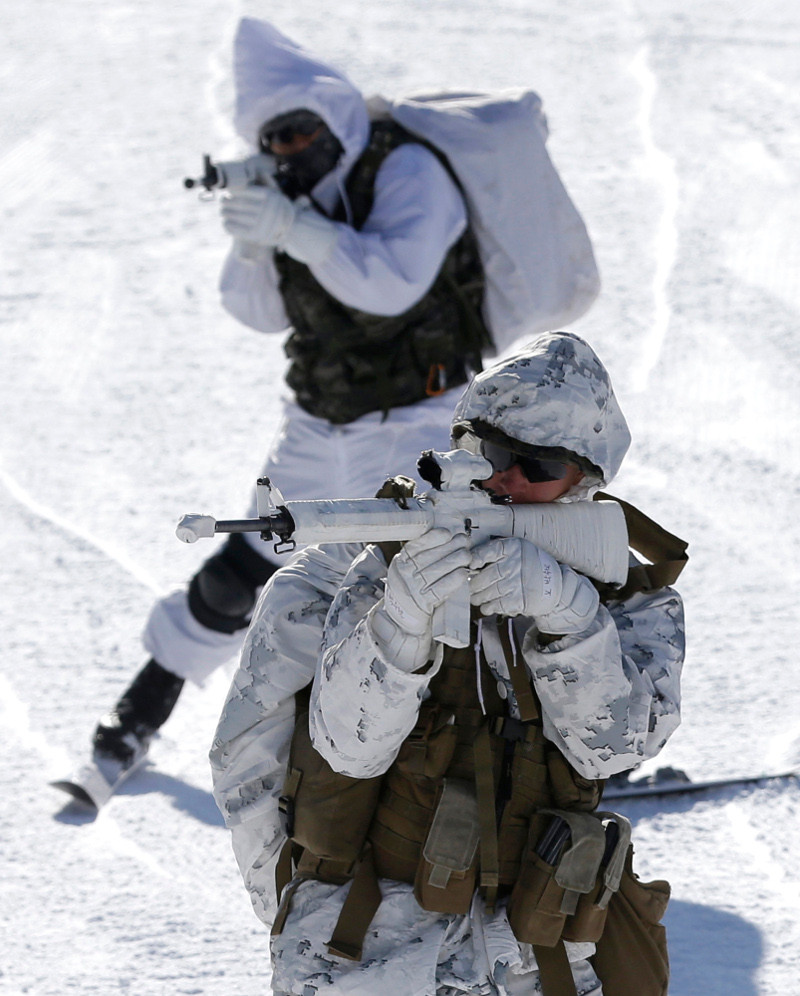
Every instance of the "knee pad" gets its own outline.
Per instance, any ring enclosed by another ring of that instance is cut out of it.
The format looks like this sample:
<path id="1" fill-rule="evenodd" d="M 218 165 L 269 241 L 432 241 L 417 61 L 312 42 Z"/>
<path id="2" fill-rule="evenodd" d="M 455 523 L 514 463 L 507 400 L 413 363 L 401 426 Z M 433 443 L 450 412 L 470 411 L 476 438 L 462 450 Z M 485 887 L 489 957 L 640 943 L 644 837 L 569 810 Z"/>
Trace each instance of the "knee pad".
<path id="1" fill-rule="evenodd" d="M 240 534 L 231 534 L 219 553 L 208 559 L 189 583 L 188 602 L 191 613 L 203 626 L 214 631 L 231 634 L 248 626 L 258 591 L 278 568 L 255 551 Z"/>

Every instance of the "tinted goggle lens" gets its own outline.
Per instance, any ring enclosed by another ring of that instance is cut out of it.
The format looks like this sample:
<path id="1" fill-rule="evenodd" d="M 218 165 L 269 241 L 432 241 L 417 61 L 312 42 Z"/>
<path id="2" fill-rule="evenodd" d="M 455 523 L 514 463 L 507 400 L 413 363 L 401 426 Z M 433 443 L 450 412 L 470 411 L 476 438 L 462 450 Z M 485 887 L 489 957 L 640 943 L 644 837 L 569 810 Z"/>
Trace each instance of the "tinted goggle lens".
<path id="1" fill-rule="evenodd" d="M 569 469 L 568 465 L 562 462 L 553 460 L 536 458 L 519 454 L 488 441 L 482 439 L 480 447 L 481 454 L 489 461 L 496 472 L 501 472 L 507 470 L 515 464 L 519 466 L 523 474 L 530 483 L 539 483 L 564 479 L 567 475 Z"/>
<path id="2" fill-rule="evenodd" d="M 324 124 L 318 119 L 301 119 L 294 122 L 284 124 L 278 127 L 265 127 L 260 134 L 260 141 L 263 148 L 268 149 L 273 142 L 285 145 L 289 145 L 297 135 L 307 137 L 315 134 Z"/>

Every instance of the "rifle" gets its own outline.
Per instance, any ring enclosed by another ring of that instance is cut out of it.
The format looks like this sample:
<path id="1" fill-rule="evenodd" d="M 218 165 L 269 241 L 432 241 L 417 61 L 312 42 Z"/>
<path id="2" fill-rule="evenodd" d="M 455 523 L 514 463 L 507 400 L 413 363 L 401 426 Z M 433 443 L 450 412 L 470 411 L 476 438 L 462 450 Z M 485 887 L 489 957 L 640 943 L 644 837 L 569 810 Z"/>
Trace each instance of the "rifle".
<path id="1" fill-rule="evenodd" d="M 493 472 L 490 462 L 463 449 L 446 453 L 425 451 L 417 465 L 421 475 L 433 485 L 432 489 L 415 497 L 286 501 L 267 477 L 257 480 L 257 519 L 219 520 L 207 515 L 184 514 L 176 529 L 178 538 L 188 543 L 220 533 L 258 532 L 263 540 L 275 540 L 275 553 L 292 552 L 297 544 L 340 543 L 363 543 L 410 540 L 435 526 L 447 528 L 454 533 L 465 530 L 473 547 L 494 536 L 515 536 L 532 541 L 559 561 L 597 580 L 618 585 L 625 583 L 628 571 L 628 534 L 621 505 L 613 501 L 513 505 L 478 488 L 477 481 L 488 479 Z M 433 617 L 433 638 L 456 648 L 470 644 L 470 609 L 468 588 L 439 607 Z"/>
<path id="2" fill-rule="evenodd" d="M 276 164 L 273 156 L 262 153 L 242 160 L 213 163 L 209 154 L 203 155 L 203 175 L 197 178 L 189 177 L 184 178 L 184 185 L 188 190 L 200 186 L 205 189 L 206 194 L 212 194 L 215 188 L 222 188 L 232 190 L 240 190 L 252 185 L 269 186 L 274 183 Z"/>

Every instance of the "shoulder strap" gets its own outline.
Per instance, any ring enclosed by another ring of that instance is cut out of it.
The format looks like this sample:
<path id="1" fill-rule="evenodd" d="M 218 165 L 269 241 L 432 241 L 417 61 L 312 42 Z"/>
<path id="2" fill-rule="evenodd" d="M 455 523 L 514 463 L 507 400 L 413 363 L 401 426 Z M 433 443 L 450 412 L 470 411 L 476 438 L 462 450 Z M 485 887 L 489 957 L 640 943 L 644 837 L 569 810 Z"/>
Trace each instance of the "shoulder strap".
<path id="1" fill-rule="evenodd" d="M 638 591 L 653 591 L 674 584 L 688 561 L 688 543 L 669 532 L 630 503 L 606 493 L 598 492 L 593 500 L 617 502 L 622 507 L 629 535 L 629 545 L 651 563 L 630 567 L 626 584 L 612 595 L 616 598 L 625 598 Z"/>
<path id="2" fill-rule="evenodd" d="M 394 121 L 380 121 L 372 122 L 369 142 L 363 153 L 353 166 L 346 181 L 345 186 L 353 217 L 353 227 L 358 230 L 362 227 L 370 212 L 373 204 L 375 179 L 379 169 L 385 159 L 394 149 L 403 144 L 418 141 L 409 133 Z M 334 215 L 334 220 L 344 220 L 345 212 L 344 206 L 341 202 Z"/>
<path id="3" fill-rule="evenodd" d="M 363 942 L 372 920 L 380 905 L 382 896 L 374 868 L 370 846 L 368 843 L 358 865 L 350 889 L 342 907 L 331 938 L 327 944 L 328 951 L 335 956 L 354 961 L 361 961 Z"/>

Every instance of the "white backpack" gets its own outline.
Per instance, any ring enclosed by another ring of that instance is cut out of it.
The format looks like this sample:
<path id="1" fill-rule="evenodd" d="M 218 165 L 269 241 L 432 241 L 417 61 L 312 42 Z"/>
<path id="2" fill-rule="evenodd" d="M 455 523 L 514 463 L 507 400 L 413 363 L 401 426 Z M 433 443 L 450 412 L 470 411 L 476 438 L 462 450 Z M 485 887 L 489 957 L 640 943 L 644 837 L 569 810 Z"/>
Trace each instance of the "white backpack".
<path id="1" fill-rule="evenodd" d="M 390 117 L 410 132 L 426 140 L 446 156 L 465 193 L 471 226 L 477 239 L 486 280 L 484 316 L 499 354 L 516 340 L 570 324 L 586 312 L 599 293 L 600 279 L 586 227 L 563 185 L 546 150 L 547 126 L 540 97 L 531 90 L 513 90 L 492 94 L 442 94 L 393 99 L 370 97 L 368 106 L 372 119 Z"/>

